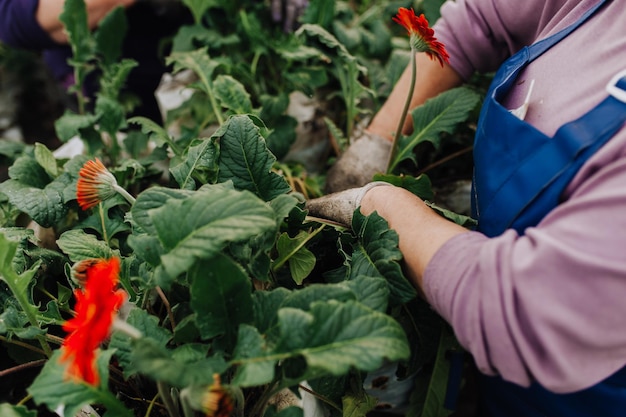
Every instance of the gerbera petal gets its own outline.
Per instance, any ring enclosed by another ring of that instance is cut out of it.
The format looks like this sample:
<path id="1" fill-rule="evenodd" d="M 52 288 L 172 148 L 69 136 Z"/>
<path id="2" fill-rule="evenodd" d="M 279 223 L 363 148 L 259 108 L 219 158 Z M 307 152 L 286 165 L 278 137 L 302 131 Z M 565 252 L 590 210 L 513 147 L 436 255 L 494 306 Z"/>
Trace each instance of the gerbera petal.
<path id="1" fill-rule="evenodd" d="M 83 289 L 75 290 L 76 302 L 75 309 L 76 315 L 64 323 L 63 329 L 69 333 L 63 342 L 61 362 L 70 362 L 67 371 L 67 375 L 93 385 L 99 384 L 99 377 L 95 365 L 95 352 L 101 344 L 108 336 L 116 313 L 126 299 L 126 293 L 122 290 L 118 290 L 120 263 L 118 258 L 91 260 L 85 263 Z"/>
<path id="2" fill-rule="evenodd" d="M 77 198 L 79 206 L 85 211 L 97 205 L 101 202 L 113 196 L 116 192 L 115 187 L 118 183 L 112 173 L 108 171 L 102 162 L 97 158 L 90 160 L 85 163 L 79 172 L 79 178 L 77 182 Z"/>
<path id="3" fill-rule="evenodd" d="M 429 25 L 428 21 L 423 14 L 416 16 L 414 10 L 400 7 L 397 15 L 393 17 L 393 20 L 403 26 L 409 32 L 411 48 L 414 52 L 425 52 L 432 59 L 438 60 L 441 65 L 445 62 L 449 63 L 449 56 L 443 43 L 439 42 L 434 36 L 434 30 Z"/>

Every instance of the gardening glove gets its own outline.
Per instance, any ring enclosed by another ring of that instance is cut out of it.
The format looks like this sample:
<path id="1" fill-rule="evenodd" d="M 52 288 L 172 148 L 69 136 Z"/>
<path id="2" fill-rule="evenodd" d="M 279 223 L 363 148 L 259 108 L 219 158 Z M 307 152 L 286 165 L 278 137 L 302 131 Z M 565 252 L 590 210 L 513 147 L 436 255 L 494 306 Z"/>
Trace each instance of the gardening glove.
<path id="1" fill-rule="evenodd" d="M 308 0 L 271 0 L 270 6 L 271 8 L 272 19 L 276 22 L 282 22 L 283 26 L 283 31 L 287 33 L 293 32 L 298 23 L 298 19 L 302 16 L 308 5 Z"/>
<path id="2" fill-rule="evenodd" d="M 311 216 L 333 221 L 347 227 L 351 226 L 354 211 L 361 205 L 361 201 L 363 197 L 368 191 L 377 186 L 390 186 L 391 184 L 382 181 L 370 182 L 363 187 L 353 188 L 306 201 L 305 206 Z"/>
<path id="3" fill-rule="evenodd" d="M 363 131 L 362 135 L 355 140 L 351 144 L 328 171 L 326 179 L 326 193 L 332 193 L 356 187 L 360 187 L 372 181 L 374 174 L 385 172 L 388 159 L 391 148 L 391 141 L 373 133 Z"/>

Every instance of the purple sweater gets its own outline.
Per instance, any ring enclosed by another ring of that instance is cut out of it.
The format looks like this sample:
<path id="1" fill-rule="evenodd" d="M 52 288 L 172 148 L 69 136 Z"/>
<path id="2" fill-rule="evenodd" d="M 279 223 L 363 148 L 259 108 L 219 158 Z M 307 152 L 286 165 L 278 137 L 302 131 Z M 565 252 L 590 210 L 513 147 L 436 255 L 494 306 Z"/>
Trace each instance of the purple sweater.
<path id="1" fill-rule="evenodd" d="M 477 232 L 462 234 L 450 240 L 436 254 L 427 267 L 424 278 L 426 296 L 433 306 L 453 327 L 460 342 L 473 356 L 480 371 L 490 375 L 498 374 L 506 380 L 525 386 L 535 380 L 555 393 L 571 392 L 592 386 L 626 365 L 626 128 L 622 127 L 613 139 L 588 160 L 565 190 L 562 203 L 535 226 L 520 236 L 512 229 L 495 238 L 488 238 Z M 626 67 L 626 9 L 620 0 L 609 3 L 581 27 L 531 64 L 520 75 L 519 82 L 506 101 L 507 109 L 521 105 L 532 78 L 535 83 L 526 120 L 547 135 L 553 135 L 559 126 L 584 114 L 607 95 L 605 87 L 610 78 Z M 451 65 L 466 79 L 475 71 L 493 71 L 506 58 L 524 46 L 552 34 L 576 20 L 598 0 L 533 0 L 518 2 L 503 0 L 459 0 L 445 4 L 434 34 L 446 45 L 451 57 Z"/>

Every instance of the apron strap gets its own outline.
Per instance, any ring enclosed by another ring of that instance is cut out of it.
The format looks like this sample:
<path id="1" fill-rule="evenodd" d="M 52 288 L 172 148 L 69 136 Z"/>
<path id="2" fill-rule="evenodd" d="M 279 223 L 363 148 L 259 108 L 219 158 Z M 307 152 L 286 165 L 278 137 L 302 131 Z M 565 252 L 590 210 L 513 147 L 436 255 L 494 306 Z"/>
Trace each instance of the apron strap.
<path id="1" fill-rule="evenodd" d="M 489 226 L 502 230 L 512 227 L 521 232 L 524 228 L 537 224 L 546 214 L 545 207 L 554 207 L 558 204 L 561 193 L 588 157 L 610 140 L 626 121 L 626 71 L 618 73 L 606 88 L 612 92 L 609 96 L 590 111 L 578 119 L 561 127 L 552 139 L 522 162 L 508 184 L 495 195 L 489 206 L 512 214 L 509 216 L 493 216 L 487 213 L 480 213 L 487 218 L 496 219 L 496 223 Z M 526 202 L 516 207 L 510 206 L 521 202 Z"/>

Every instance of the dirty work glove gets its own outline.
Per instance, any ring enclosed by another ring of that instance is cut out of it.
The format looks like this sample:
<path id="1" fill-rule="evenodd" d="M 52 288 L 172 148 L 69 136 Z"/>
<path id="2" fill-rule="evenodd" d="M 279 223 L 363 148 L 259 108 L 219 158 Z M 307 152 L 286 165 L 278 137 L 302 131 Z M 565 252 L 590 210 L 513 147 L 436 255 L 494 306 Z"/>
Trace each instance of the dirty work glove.
<path id="1" fill-rule="evenodd" d="M 293 32 L 298 23 L 298 19 L 302 16 L 308 5 L 308 0 L 272 0 L 270 5 L 272 18 L 274 22 L 282 22 L 283 26 L 283 31 L 287 33 Z"/>
<path id="2" fill-rule="evenodd" d="M 368 191 L 377 186 L 391 186 L 391 184 L 383 181 L 377 181 L 369 183 L 362 187 L 349 189 L 314 199 L 306 201 L 305 206 L 311 216 L 334 221 L 347 227 L 351 227 L 352 220 L 354 211 L 361 205 L 361 200 Z"/>
<path id="3" fill-rule="evenodd" d="M 364 131 L 360 137 L 352 142 L 352 143 L 328 171 L 326 179 L 326 193 L 332 193 L 356 187 L 360 187 L 372 181 L 372 177 L 377 173 L 384 173 L 391 148 L 391 141 L 384 138 L 378 135 Z"/>

